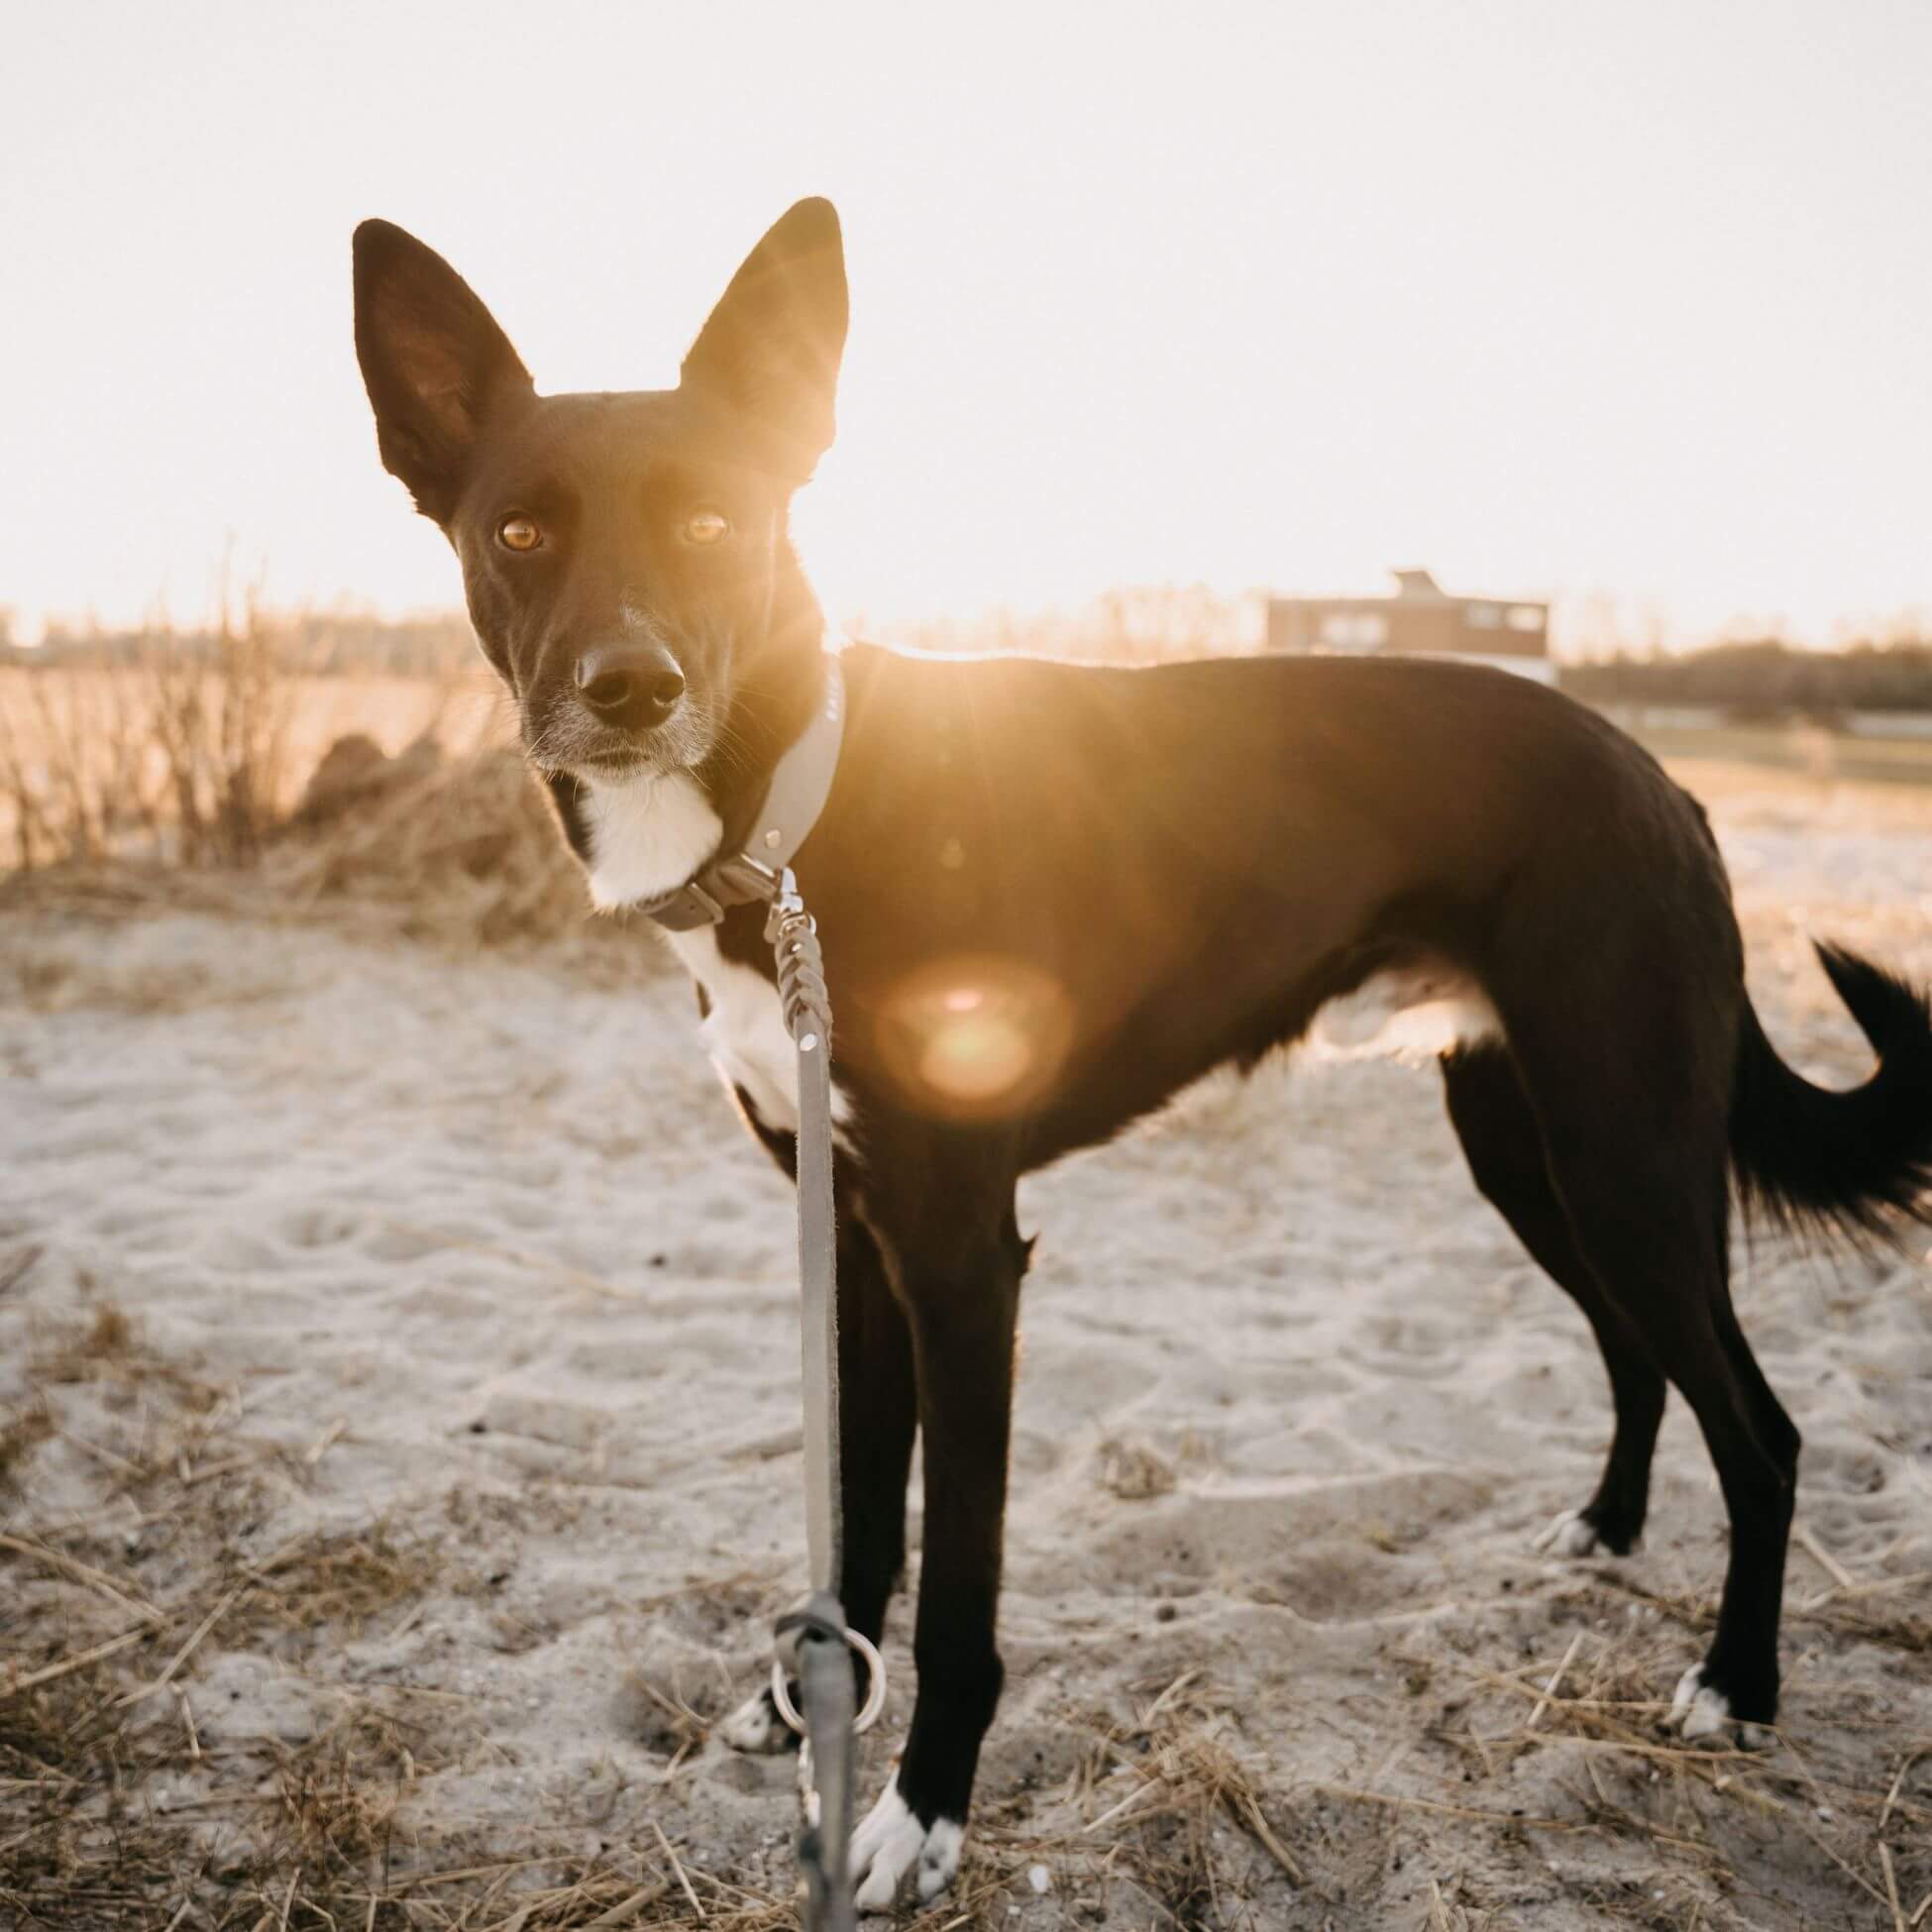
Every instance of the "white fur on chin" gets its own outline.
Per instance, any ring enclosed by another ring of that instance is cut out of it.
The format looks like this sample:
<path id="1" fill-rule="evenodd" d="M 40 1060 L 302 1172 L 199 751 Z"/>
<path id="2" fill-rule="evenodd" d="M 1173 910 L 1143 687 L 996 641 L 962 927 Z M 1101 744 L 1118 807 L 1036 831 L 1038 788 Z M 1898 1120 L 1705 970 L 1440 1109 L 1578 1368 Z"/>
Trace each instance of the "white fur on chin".
<path id="1" fill-rule="evenodd" d="M 590 891 L 596 909 L 606 911 L 659 898 L 688 883 L 714 854 L 722 836 L 722 822 L 703 790 L 686 773 L 642 776 L 617 783 L 586 780 Z"/>

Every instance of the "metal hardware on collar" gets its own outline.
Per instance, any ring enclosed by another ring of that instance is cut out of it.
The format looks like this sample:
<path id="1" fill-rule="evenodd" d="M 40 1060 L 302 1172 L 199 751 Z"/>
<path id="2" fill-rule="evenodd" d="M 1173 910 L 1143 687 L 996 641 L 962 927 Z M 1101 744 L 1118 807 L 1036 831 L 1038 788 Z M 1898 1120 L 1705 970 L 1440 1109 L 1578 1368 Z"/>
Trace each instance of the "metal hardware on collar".
<path id="1" fill-rule="evenodd" d="M 779 877 L 813 828 L 829 795 L 842 741 L 845 703 L 843 678 L 836 658 L 826 655 L 821 698 L 805 730 L 778 761 L 744 851 L 710 861 L 693 880 L 658 899 L 640 904 L 637 910 L 671 931 L 684 931 L 720 921 L 731 907 L 772 899 Z"/>

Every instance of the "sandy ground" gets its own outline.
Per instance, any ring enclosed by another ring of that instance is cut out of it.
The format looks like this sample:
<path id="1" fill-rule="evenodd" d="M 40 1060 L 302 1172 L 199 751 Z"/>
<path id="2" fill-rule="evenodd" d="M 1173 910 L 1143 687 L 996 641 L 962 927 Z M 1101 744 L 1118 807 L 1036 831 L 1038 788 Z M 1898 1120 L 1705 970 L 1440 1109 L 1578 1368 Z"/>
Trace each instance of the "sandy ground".
<path id="1" fill-rule="evenodd" d="M 574 951 L 472 955 L 347 938 L 309 921 L 44 909 L 0 917 L 0 1631 L 18 1689 L 0 1688 L 0 1911 L 27 1925 L 509 1926 L 786 1922 L 791 1766 L 734 1756 L 704 1734 L 753 1684 L 803 1560 L 790 1192 L 734 1124 L 698 1047 L 682 982 L 585 971 Z M 1785 1742 L 1757 1759 L 1674 1750 L 1656 1705 L 1700 1648 L 1723 1568 L 1722 1509 L 1693 1423 L 1671 1403 L 1646 1548 L 1625 1562 L 1538 1557 L 1534 1534 L 1592 1486 L 1610 1412 L 1585 1326 L 1468 1187 L 1431 1070 L 1296 1065 L 1202 1089 L 1120 1144 L 1026 1183 L 1021 1226 L 1042 1235 L 1026 1295 L 1003 1634 L 1010 1674 L 961 1883 L 930 1926 L 1883 1926 L 1909 1922 L 1932 1877 L 1932 1275 L 1914 1260 L 1816 1261 L 1770 1244 L 1742 1261 L 1745 1326 L 1807 1440 L 1787 1598 Z M 1802 919 L 1932 977 L 1932 821 L 1916 806 L 1741 793 L 1723 811 L 1762 1011 L 1793 1062 L 1844 1081 L 1862 1067 L 1855 1039 L 1799 942 Z M 868 1798 L 911 1709 L 903 1599 L 889 1715 L 869 1744 Z M 111 1777 L 71 1728 L 109 1708 L 137 1728 Z"/>

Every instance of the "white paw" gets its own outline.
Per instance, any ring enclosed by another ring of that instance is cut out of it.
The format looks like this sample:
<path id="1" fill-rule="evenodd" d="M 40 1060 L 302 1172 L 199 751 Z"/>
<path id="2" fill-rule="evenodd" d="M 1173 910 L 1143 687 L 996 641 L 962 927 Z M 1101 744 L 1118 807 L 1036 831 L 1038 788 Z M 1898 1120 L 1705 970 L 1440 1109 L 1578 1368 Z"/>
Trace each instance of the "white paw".
<path id="1" fill-rule="evenodd" d="M 776 1755 L 790 1748 L 792 1734 L 777 1710 L 769 1689 L 762 1689 L 718 1724 L 716 1735 L 730 1749 L 749 1755 Z"/>
<path id="2" fill-rule="evenodd" d="M 921 1825 L 898 1792 L 895 1777 L 854 1832 L 848 1857 L 851 1876 L 858 1884 L 856 1902 L 861 1911 L 880 1912 L 891 1910 L 905 1875 L 917 1864 L 916 1891 L 920 1902 L 930 1901 L 950 1883 L 958 1870 L 965 1832 L 961 1823 L 941 1816 L 928 1828 Z"/>
<path id="3" fill-rule="evenodd" d="M 1702 1664 L 1687 1668 L 1676 1688 L 1667 1722 L 1687 1742 L 1722 1736 L 1734 1731 L 1741 1750 L 1766 1749 L 1773 1740 L 1773 1734 L 1768 1727 L 1734 1719 L 1727 1697 L 1719 1690 L 1703 1683 Z"/>
<path id="4" fill-rule="evenodd" d="M 1595 1553 L 1600 1546 L 1595 1527 L 1578 1510 L 1566 1510 L 1557 1516 L 1537 1538 L 1534 1545 L 1535 1550 L 1565 1557 L 1583 1557 Z"/>

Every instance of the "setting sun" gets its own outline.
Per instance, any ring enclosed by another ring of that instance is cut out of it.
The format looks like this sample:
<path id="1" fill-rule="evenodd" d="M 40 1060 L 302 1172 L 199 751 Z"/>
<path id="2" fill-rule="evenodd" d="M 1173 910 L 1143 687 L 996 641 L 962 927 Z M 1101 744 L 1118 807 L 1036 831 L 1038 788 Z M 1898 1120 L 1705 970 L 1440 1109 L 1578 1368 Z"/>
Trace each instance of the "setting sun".
<path id="1" fill-rule="evenodd" d="M 1932 67 L 1932 17 L 1923 8 L 1665 7 L 1651 0 L 1602 20 L 1519 2 L 1487 10 L 1485 32 L 1448 6 L 982 9 L 943 32 L 904 8 L 556 11 L 431 6 L 310 16 L 238 6 L 44 10 L 17 22 L 0 238 L 12 270 L 10 459 L 0 477 L 0 593 L 29 637 L 47 616 L 131 621 L 161 602 L 197 619 L 222 555 L 277 601 L 447 607 L 447 560 L 433 531 L 396 519 L 393 486 L 372 471 L 344 300 L 348 231 L 364 215 L 397 219 L 451 257 L 500 317 L 544 389 L 664 384 L 730 267 L 779 211 L 805 192 L 832 196 L 846 227 L 854 302 L 835 445 L 797 511 L 800 540 L 834 623 L 884 625 L 1075 603 L 1119 585 L 1182 584 L 1326 593 L 1378 590 L 1385 566 L 1419 560 L 1470 590 L 1556 598 L 1557 646 L 1703 638 L 1737 621 L 1822 643 L 1925 603 L 1932 399 L 1922 325 L 1932 306 L 1921 84 Z M 491 153 L 487 128 L 515 128 L 514 153 Z"/>

